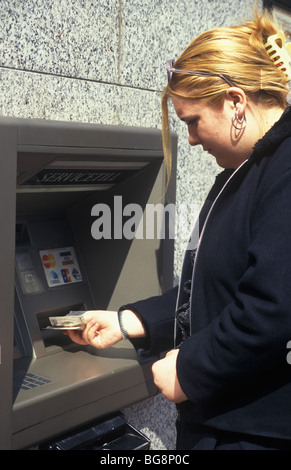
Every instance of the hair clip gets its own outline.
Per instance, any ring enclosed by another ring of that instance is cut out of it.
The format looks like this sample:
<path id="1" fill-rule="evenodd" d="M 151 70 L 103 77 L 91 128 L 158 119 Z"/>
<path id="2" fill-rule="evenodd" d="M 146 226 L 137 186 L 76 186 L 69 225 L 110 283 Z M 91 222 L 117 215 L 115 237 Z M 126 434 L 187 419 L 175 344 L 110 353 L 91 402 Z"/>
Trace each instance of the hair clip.
<path id="1" fill-rule="evenodd" d="M 291 43 L 285 44 L 286 40 L 284 33 L 281 31 L 274 35 L 268 37 L 267 41 L 264 46 L 270 58 L 279 69 L 287 75 L 287 80 L 291 81 L 291 68 L 290 64 L 291 60 Z"/>

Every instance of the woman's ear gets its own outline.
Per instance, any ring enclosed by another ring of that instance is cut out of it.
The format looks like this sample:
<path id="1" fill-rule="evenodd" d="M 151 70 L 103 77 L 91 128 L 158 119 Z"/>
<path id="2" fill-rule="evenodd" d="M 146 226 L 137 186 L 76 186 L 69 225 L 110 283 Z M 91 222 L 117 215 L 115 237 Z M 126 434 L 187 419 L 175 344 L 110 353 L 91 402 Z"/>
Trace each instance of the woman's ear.
<path id="1" fill-rule="evenodd" d="M 234 110 L 236 110 L 239 119 L 240 118 L 245 114 L 245 112 L 247 104 L 247 98 L 245 93 L 241 88 L 237 87 L 230 87 L 226 92 L 226 100 L 228 100 L 229 104 L 232 108 Z"/>

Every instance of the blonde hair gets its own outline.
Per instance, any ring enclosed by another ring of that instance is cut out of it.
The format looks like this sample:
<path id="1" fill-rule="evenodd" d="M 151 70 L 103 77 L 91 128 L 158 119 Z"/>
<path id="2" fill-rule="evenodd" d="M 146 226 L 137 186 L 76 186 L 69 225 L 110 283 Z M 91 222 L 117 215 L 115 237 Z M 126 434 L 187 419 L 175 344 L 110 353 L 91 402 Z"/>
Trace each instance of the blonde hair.
<path id="1" fill-rule="evenodd" d="M 218 28 L 207 31 L 201 34 L 192 41 L 175 62 L 174 67 L 178 69 L 191 70 L 196 70 L 224 75 L 230 82 L 239 87 L 251 98 L 263 106 L 285 108 L 289 89 L 286 75 L 274 65 L 264 46 L 269 36 L 279 33 L 279 27 L 275 18 L 266 10 L 260 15 L 256 9 L 254 18 L 239 26 Z M 168 99 L 173 95 L 187 99 L 203 99 L 211 106 L 218 107 L 222 105 L 228 85 L 223 79 L 215 76 L 202 77 L 180 73 L 173 73 L 171 84 L 166 87 L 162 96 L 162 131 L 164 152 L 168 178 L 171 172 L 171 143 L 168 110 Z"/>

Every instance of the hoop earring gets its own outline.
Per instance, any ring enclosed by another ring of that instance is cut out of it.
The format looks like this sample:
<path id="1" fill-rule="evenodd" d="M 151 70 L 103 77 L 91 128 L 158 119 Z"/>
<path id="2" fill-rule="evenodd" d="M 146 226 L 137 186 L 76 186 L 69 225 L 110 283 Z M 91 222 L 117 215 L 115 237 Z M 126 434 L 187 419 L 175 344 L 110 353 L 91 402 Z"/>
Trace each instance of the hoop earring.
<path id="1" fill-rule="evenodd" d="M 234 115 L 231 119 L 231 122 L 234 128 L 238 130 L 243 130 L 246 126 L 246 117 L 244 113 L 240 119 L 238 116 L 238 112 L 236 111 Z M 234 120 L 236 120 L 240 125 L 241 123 L 241 127 L 238 127 L 238 126 L 234 124 Z"/>

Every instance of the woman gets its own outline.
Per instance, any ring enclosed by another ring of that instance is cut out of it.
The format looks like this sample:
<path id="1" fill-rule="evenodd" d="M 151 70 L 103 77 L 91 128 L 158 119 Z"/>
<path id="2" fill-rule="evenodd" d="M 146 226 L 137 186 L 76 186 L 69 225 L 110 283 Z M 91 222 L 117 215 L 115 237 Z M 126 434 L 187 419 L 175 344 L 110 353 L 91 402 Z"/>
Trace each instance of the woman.
<path id="1" fill-rule="evenodd" d="M 265 12 L 242 26 L 207 31 L 194 39 L 177 60 L 167 64 L 169 82 L 162 97 L 164 150 L 169 172 L 171 167 L 171 155 L 167 108 L 167 100 L 171 98 L 177 115 L 188 127 L 190 145 L 200 145 L 216 158 L 218 165 L 225 169 L 218 177 L 203 206 L 199 220 L 200 237 L 197 250 L 186 250 L 179 290 L 174 288 L 163 295 L 122 307 L 119 312 L 86 312 L 87 326 L 81 337 L 71 331 L 71 339 L 84 344 L 91 344 L 99 348 L 107 347 L 128 336 L 135 346 L 150 354 L 173 348 L 173 333 L 175 324 L 175 348 L 153 365 L 154 381 L 165 397 L 178 404 L 177 449 L 291 449 L 291 367 L 287 362 L 287 343 L 291 338 L 291 114 L 287 105 L 288 83 L 291 78 L 289 45 L 285 45 L 285 38 L 269 14 Z"/>

